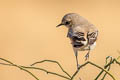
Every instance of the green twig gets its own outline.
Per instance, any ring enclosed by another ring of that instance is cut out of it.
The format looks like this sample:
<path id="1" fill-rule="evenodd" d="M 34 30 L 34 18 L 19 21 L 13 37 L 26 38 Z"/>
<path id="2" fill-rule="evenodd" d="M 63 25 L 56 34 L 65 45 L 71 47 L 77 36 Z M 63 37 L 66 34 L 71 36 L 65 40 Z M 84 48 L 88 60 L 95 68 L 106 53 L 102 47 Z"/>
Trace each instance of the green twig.
<path id="1" fill-rule="evenodd" d="M 48 62 L 56 63 L 65 74 L 70 78 L 71 78 L 70 74 L 66 72 L 60 64 L 59 62 L 52 60 L 41 60 L 43 61 L 36 62 L 32 64 L 31 65 L 31 66 L 35 65 L 39 63 Z"/>
<path id="2" fill-rule="evenodd" d="M 111 76 L 113 80 L 116 80 L 112 74 L 101 67 L 89 61 L 85 63 L 80 66 L 78 70 L 74 73 L 71 79 L 72 80 L 73 80 L 77 73 L 79 72 L 80 68 L 84 67 L 85 65 L 90 64 L 104 71 L 109 75 Z"/>
<path id="3" fill-rule="evenodd" d="M 76 76 L 80 69 L 81 68 L 87 65 L 88 64 L 90 64 L 100 69 L 105 72 L 106 72 L 105 77 L 106 75 L 107 74 L 112 77 L 113 80 L 116 80 L 112 74 L 106 70 L 99 66 L 89 61 L 81 65 L 77 71 L 71 76 L 73 77 L 70 76 L 68 77 L 52 72 L 46 70 L 41 68 L 33 67 L 20 66 L 19 64 L 19 66 L 14 64 L 14 63 L 11 62 L 5 59 L 1 58 L 0 59 L 1 60 L 2 60 L 10 64 L 2 63 L 0 63 L 1 64 L 10 66 L 14 66 L 20 68 L 20 69 L 25 71 L 31 75 L 37 80 L 40 80 L 34 75 L 32 75 L 34 74 L 27 70 L 28 69 L 34 69 L 43 71 L 50 74 L 56 75 L 60 77 L 62 77 L 69 80 L 73 80 L 75 76 Z M 49 60 L 42 60 L 44 61 L 37 62 L 31 65 L 39 64 L 37 63 L 42 63 L 46 61 L 49 62 L 57 63 L 61 69 L 65 74 L 66 72 L 68 76 L 69 75 L 61 66 L 57 61 Z M 120 65 L 120 61 L 119 63 L 116 59 L 114 59 L 104 67 L 106 68 L 110 65 L 115 62 Z M 110 69 L 109 67 L 108 71 Z M 70 77 L 72 78 L 68 78 Z"/>
<path id="4" fill-rule="evenodd" d="M 107 57 L 106 58 L 106 65 L 104 67 L 105 70 L 108 66 L 109 67 L 108 70 L 109 72 L 111 64 L 113 64 L 115 62 L 120 65 L 120 62 L 119 62 L 116 60 L 120 59 L 120 56 L 119 56 L 115 59 L 114 60 L 113 58 L 109 56 Z M 97 80 L 104 71 L 102 70 L 95 79 L 96 80 Z M 111 58 L 110 61 L 107 65 L 107 59 L 110 58 Z M 104 79 L 107 74 L 106 72 L 102 79 L 103 80 L 104 80 Z M 117 52 L 120 53 L 120 51 Z"/>
<path id="5" fill-rule="evenodd" d="M 120 55 L 117 59 L 118 61 L 120 59 Z"/>
<path id="6" fill-rule="evenodd" d="M 39 80 L 33 73 L 17 65 L 5 59 L 1 58 L 0 59 L 1 60 L 2 60 L 10 64 L 2 63 L 0 63 L 1 64 L 3 65 L 14 66 L 28 73 L 32 76 L 37 80 Z"/>
<path id="7" fill-rule="evenodd" d="M 23 70 L 29 73 L 30 75 L 32 75 L 36 80 L 40 80 L 32 73 L 30 71 L 26 70 L 26 69 L 36 69 L 36 70 L 40 70 L 50 74 L 57 75 L 57 76 L 70 80 L 70 78 L 53 72 L 51 72 L 41 68 L 37 68 L 37 67 L 26 67 L 26 66 L 20 66 L 20 65 L 19 66 L 14 64 L 15 64 L 7 60 L 2 58 L 0 58 L 0 60 L 2 60 L 9 63 L 9 64 L 6 64 L 6 63 L 0 63 L 0 64 L 2 64 L 2 65 L 14 66 L 20 68 L 21 70 Z M 26 68 L 26 69 L 25 68 Z"/>
<path id="8" fill-rule="evenodd" d="M 106 64 L 105 65 L 107 65 L 108 64 L 108 61 L 107 61 L 110 58 L 110 62 L 109 63 L 111 63 L 113 59 L 112 58 L 111 56 L 108 56 L 106 57 Z M 98 76 L 94 79 L 97 80 L 102 74 L 105 71 L 103 70 L 99 73 Z M 108 67 L 104 67 L 104 69 L 107 69 L 108 68 L 108 72 L 110 68 L 110 65 Z M 104 77 L 106 76 L 107 73 L 105 73 Z M 108 67 L 109 67 L 109 68 Z M 103 78 L 104 79 L 104 78 Z"/>
<path id="9" fill-rule="evenodd" d="M 111 63 L 113 59 L 112 57 L 108 56 L 106 59 L 106 65 L 108 63 L 107 60 L 109 57 L 110 59 L 109 63 Z M 107 74 L 106 72 L 101 80 L 104 80 Z M 107 71 L 109 71 L 111 67 L 111 65 L 109 65 Z M 107 68 L 107 67 L 106 66 L 106 68 Z"/>
<path id="10" fill-rule="evenodd" d="M 106 72 L 101 80 L 104 80 L 107 74 Z M 110 65 L 107 70 L 108 72 L 110 70 L 111 66 L 112 65 Z"/>
<path id="11" fill-rule="evenodd" d="M 120 66 L 120 62 L 119 62 L 114 58 L 110 63 L 105 66 L 105 68 L 114 63 L 115 61 L 117 65 L 118 63 Z"/>
<path id="12" fill-rule="evenodd" d="M 35 67 L 31 67 L 21 66 L 23 68 L 30 69 L 34 69 L 43 71 L 47 73 L 47 74 L 51 74 L 56 75 L 63 78 L 70 80 L 70 78 L 63 75 L 61 75 L 57 73 L 48 71 L 44 69 Z"/>
<path id="13" fill-rule="evenodd" d="M 0 64 L 2 65 L 13 66 L 11 64 L 1 63 Z"/>
<path id="14" fill-rule="evenodd" d="M 98 80 L 98 79 L 104 71 L 105 70 L 101 70 L 101 71 L 98 75 L 94 80 Z"/>
<path id="15" fill-rule="evenodd" d="M 117 61 L 118 57 L 116 60 L 115 58 L 113 59 L 111 58 L 110 62 L 104 66 L 104 69 L 107 69 L 107 67 L 109 72 L 111 64 L 113 64 L 115 62 L 117 62 L 115 63 L 120 65 L 120 62 Z M 95 79 L 95 80 L 99 79 L 97 78 L 105 71 L 102 70 Z M 103 80 L 104 80 L 104 79 L 107 74 L 106 72 L 102 79 Z M 108 57 L 106 59 L 110 57 L 108 55 Z M 106 63 L 107 63 L 107 62 L 106 61 Z"/>
<path id="16" fill-rule="evenodd" d="M 18 68 L 19 68 L 24 71 L 28 73 L 32 76 L 37 80 L 39 80 L 33 73 L 23 68 L 18 66 Z M 16 65 L 16 67 L 17 67 L 17 66 Z"/>
<path id="17" fill-rule="evenodd" d="M 0 60 L 4 61 L 12 65 L 13 63 L 3 58 L 0 58 Z"/>
<path id="18" fill-rule="evenodd" d="M 120 65 L 120 62 L 115 59 L 116 64 Z"/>

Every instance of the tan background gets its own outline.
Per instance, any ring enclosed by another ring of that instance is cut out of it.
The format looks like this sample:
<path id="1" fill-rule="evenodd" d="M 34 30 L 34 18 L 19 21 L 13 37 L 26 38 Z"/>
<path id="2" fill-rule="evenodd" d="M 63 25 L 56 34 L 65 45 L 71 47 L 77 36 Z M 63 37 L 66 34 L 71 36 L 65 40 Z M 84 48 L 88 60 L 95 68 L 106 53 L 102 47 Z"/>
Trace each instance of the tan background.
<path id="1" fill-rule="evenodd" d="M 36 61 L 38 61 L 46 59 L 50 59 L 54 60 L 59 61 L 66 70 L 71 74 L 75 73 L 76 68 L 76 64 L 74 55 L 70 41 L 66 36 L 67 32 L 67 28 L 63 27 L 59 28 L 54 27 L 61 22 L 61 18 L 62 18 L 64 14 L 71 12 L 78 13 L 82 16 L 83 16 L 91 22 L 96 25 L 99 30 L 99 37 L 97 43 L 97 47 L 91 52 L 89 60 L 102 66 L 104 65 L 106 56 L 112 56 L 116 58 L 116 57 L 120 55 L 116 51 L 120 49 L 120 0 L 18 0 L 0 0 L 0 57 L 7 59 L 17 64 L 24 65 L 28 65 Z M 0 66 L 0 80 L 35 80 L 35 79 L 25 72 L 22 71 L 14 67 L 9 67 L 1 65 Z M 93 68 L 93 66 L 88 66 L 84 68 L 83 68 L 80 73 L 76 76 L 76 80 L 79 76 L 83 80 L 93 80 L 100 70 L 96 68 Z M 46 73 L 37 71 L 33 71 L 38 77 L 39 75 L 40 80 L 66 80 L 52 75 L 47 75 Z M 55 64 L 45 63 L 46 64 L 38 65 L 39 67 L 48 68 L 48 71 L 49 70 L 63 74 L 60 70 Z M 113 65 L 111 72 L 116 75 L 114 76 L 119 80 L 120 80 L 120 67 Z M 85 62 L 84 57 L 86 52 L 79 52 L 79 62 L 80 64 Z M 104 80 L 113 80 L 109 76 Z"/>

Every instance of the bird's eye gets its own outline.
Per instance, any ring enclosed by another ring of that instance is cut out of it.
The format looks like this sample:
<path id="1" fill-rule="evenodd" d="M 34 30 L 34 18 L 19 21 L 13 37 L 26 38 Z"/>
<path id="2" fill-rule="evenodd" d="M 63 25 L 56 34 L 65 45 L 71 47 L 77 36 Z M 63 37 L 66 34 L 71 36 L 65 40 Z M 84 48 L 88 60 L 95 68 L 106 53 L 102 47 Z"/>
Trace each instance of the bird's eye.
<path id="1" fill-rule="evenodd" d="M 66 22 L 65 25 L 69 25 L 70 23 L 71 22 Z"/>

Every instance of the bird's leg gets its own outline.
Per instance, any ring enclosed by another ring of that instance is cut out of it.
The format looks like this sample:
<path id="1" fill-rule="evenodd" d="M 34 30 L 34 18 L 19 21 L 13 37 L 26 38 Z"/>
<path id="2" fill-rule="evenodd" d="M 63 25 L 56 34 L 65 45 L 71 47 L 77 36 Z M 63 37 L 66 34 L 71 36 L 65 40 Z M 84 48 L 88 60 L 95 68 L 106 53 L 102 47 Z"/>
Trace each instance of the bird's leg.
<path id="1" fill-rule="evenodd" d="M 90 46 L 88 52 L 85 56 L 85 61 L 89 59 L 90 50 Z"/>
<path id="2" fill-rule="evenodd" d="M 78 69 L 80 65 L 78 63 L 78 51 L 75 51 L 76 61 L 77 65 L 77 69 Z"/>

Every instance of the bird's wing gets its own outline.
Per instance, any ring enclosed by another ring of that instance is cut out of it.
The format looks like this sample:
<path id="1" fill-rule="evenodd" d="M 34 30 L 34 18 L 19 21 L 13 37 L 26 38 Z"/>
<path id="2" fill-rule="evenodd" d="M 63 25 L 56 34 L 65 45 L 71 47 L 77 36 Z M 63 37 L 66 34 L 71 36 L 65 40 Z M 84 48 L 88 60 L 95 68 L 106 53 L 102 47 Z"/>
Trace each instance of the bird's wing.
<path id="1" fill-rule="evenodd" d="M 84 35 L 86 35 L 84 33 L 79 31 L 75 32 L 74 32 L 71 30 L 69 30 L 67 36 L 68 37 L 72 40 L 72 45 L 73 43 L 74 47 L 80 47 L 86 45 L 86 40 Z"/>
<path id="2" fill-rule="evenodd" d="M 96 42 L 98 35 L 98 31 L 91 31 L 89 32 L 88 32 L 87 36 L 89 46 L 90 45 L 94 44 L 94 42 Z"/>
<path id="3" fill-rule="evenodd" d="M 74 31 L 71 29 L 69 29 L 67 36 L 67 37 L 71 38 L 75 37 L 79 38 L 84 37 L 85 34 L 83 32 L 79 31 Z"/>
<path id="4" fill-rule="evenodd" d="M 79 38 L 84 36 L 85 35 L 83 31 L 81 31 L 81 29 L 78 25 L 78 27 L 73 28 L 75 29 L 69 28 L 68 32 L 67 37 L 71 38 L 75 36 Z"/>
<path id="5" fill-rule="evenodd" d="M 67 37 L 68 37 L 72 38 L 73 34 L 73 30 L 71 29 L 69 29 L 68 32 Z"/>

